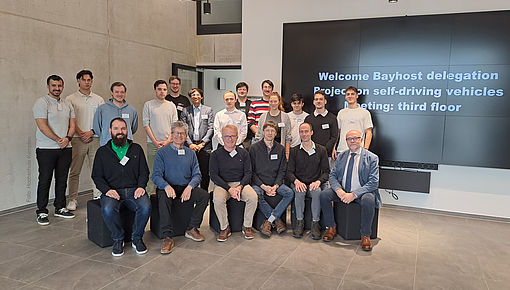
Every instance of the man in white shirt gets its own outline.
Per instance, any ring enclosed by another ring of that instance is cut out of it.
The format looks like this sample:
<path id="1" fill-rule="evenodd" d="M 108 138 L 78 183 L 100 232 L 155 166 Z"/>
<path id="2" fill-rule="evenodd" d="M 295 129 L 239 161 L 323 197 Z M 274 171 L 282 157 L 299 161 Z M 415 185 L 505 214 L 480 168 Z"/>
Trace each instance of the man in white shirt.
<path id="1" fill-rule="evenodd" d="M 247 135 L 247 122 L 246 115 L 240 111 L 235 108 L 236 96 L 232 91 L 228 91 L 224 93 L 224 102 L 226 108 L 216 113 L 214 121 L 214 135 L 219 145 L 223 146 L 222 133 L 221 129 L 227 125 L 233 125 L 237 127 L 239 132 L 237 142 L 236 140 L 236 145 L 240 145 L 245 139 Z"/>
<path id="2" fill-rule="evenodd" d="M 152 180 L 152 175 L 155 156 L 158 149 L 170 144 L 171 140 L 171 124 L 178 120 L 178 115 L 176 107 L 172 102 L 166 100 L 168 86 L 165 80 L 157 80 L 154 85 L 155 98 L 146 102 L 143 109 L 143 126 L 147 134 L 147 159 L 150 172 L 150 176 L 146 191 L 149 194 L 153 194 L 157 191 Z"/>
<path id="3" fill-rule="evenodd" d="M 309 114 L 303 111 L 304 99 L 302 95 L 296 93 L 291 96 L 290 100 L 293 111 L 289 112 L 288 115 L 291 121 L 291 129 L 292 127 L 291 133 L 292 139 L 291 148 L 297 146 L 302 143 L 299 134 L 299 126 L 303 123 L 305 119 Z"/>
<path id="4" fill-rule="evenodd" d="M 72 161 L 70 166 L 69 181 L 69 201 L 66 209 L 73 211 L 76 210 L 78 204 L 77 201 L 79 185 L 79 180 L 85 158 L 87 158 L 89 168 L 92 169 L 95 154 L 99 146 L 99 136 L 93 130 L 93 121 L 94 115 L 98 107 L 105 103 L 103 98 L 95 93 L 91 92 L 91 88 L 93 83 L 93 73 L 89 70 L 81 70 L 76 76 L 79 90 L 66 97 L 66 101 L 73 106 L 76 118 L 75 133 L 73 140 L 71 142 L 73 148 L 72 153 Z M 101 192 L 93 185 L 93 198 L 100 198 Z"/>

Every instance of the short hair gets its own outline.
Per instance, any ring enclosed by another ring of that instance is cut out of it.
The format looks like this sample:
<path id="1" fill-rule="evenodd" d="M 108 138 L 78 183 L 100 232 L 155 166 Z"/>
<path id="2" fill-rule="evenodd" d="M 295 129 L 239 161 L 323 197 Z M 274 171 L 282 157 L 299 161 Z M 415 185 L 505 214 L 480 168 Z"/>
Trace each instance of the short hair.
<path id="1" fill-rule="evenodd" d="M 269 96 L 270 99 L 272 96 L 276 96 L 278 98 L 279 102 L 279 110 L 284 112 L 282 99 L 278 92 L 272 92 Z"/>
<path id="2" fill-rule="evenodd" d="M 349 90 L 351 90 L 355 92 L 357 94 L 358 94 L 358 90 L 357 88 L 353 86 L 350 86 L 346 88 L 345 91 L 346 92 Z"/>
<path id="3" fill-rule="evenodd" d="M 182 121 L 179 120 L 174 122 L 171 125 L 171 133 L 174 133 L 175 129 L 180 128 L 184 128 L 185 131 L 188 132 L 188 125 Z"/>
<path id="4" fill-rule="evenodd" d="M 276 130 L 277 132 L 277 126 L 273 121 L 270 121 L 266 122 L 263 126 L 263 131 L 268 127 L 270 127 Z"/>
<path id="5" fill-rule="evenodd" d="M 166 81 L 164 80 L 160 80 L 162 79 L 155 81 L 154 86 L 155 91 L 156 89 L 159 85 L 163 84 L 168 87 L 168 85 Z"/>
<path id="6" fill-rule="evenodd" d="M 225 129 L 230 129 L 234 131 L 235 131 L 235 132 L 238 137 L 238 129 L 235 125 L 229 124 L 227 125 L 225 125 L 221 130 L 222 135 L 224 135 L 223 133 Z"/>
<path id="7" fill-rule="evenodd" d="M 124 126 L 125 124 L 127 128 L 127 124 L 126 122 L 123 118 L 119 117 L 117 117 L 113 119 L 110 122 L 110 129 L 112 128 L 113 122 L 118 121 L 120 121 L 124 123 Z"/>
<path id="8" fill-rule="evenodd" d="M 304 103 L 304 98 L 301 94 L 297 93 L 295 93 L 291 95 L 290 101 L 291 103 L 296 101 L 300 101 L 300 102 Z"/>
<path id="9" fill-rule="evenodd" d="M 229 93 L 234 95 L 235 98 L 237 98 L 236 94 L 234 92 L 230 91 L 225 91 L 223 95 L 224 96 Z"/>
<path id="10" fill-rule="evenodd" d="M 318 94 L 321 95 L 326 99 L 326 96 L 324 91 L 323 90 L 319 90 L 315 92 L 314 95 L 314 96 Z"/>
<path id="11" fill-rule="evenodd" d="M 266 83 L 270 86 L 271 86 L 272 89 L 274 89 L 274 85 L 272 81 L 270 80 L 264 80 L 261 85 L 262 89 L 265 83 Z"/>
<path id="12" fill-rule="evenodd" d="M 313 128 L 311 124 L 307 122 L 304 122 L 300 124 L 298 128 L 298 129 L 303 125 L 308 125 L 311 131 L 312 130 L 313 132 Z"/>
<path id="13" fill-rule="evenodd" d="M 249 87 L 247 83 L 245 82 L 239 82 L 236 86 L 236 92 L 239 88 L 244 87 L 246 87 L 247 92 L 249 89 Z"/>
<path id="14" fill-rule="evenodd" d="M 202 90 L 199 88 L 194 88 L 192 89 L 188 92 L 188 95 L 191 99 L 191 95 L 195 92 L 198 92 L 203 99 L 203 90 Z"/>
<path id="15" fill-rule="evenodd" d="M 82 70 L 77 73 L 76 78 L 78 80 L 84 76 L 85 75 L 89 75 L 91 79 L 93 79 L 93 75 L 91 71 L 89 70 Z"/>
<path id="16" fill-rule="evenodd" d="M 64 84 L 64 81 L 60 76 L 56 75 L 50 75 L 47 79 L 47 85 L 51 84 L 50 83 L 50 80 L 57 81 L 62 81 L 62 84 Z"/>
<path id="17" fill-rule="evenodd" d="M 174 80 L 178 80 L 179 82 L 179 84 L 181 84 L 181 80 L 178 76 L 172 75 L 171 77 L 170 75 L 169 82 L 169 83 Z"/>
<path id="18" fill-rule="evenodd" d="M 123 84 L 125 83 L 119 82 L 115 82 L 111 84 L 110 90 L 113 94 L 113 88 L 116 87 L 120 86 L 124 87 L 126 93 L 127 91 L 127 89 L 125 85 Z"/>

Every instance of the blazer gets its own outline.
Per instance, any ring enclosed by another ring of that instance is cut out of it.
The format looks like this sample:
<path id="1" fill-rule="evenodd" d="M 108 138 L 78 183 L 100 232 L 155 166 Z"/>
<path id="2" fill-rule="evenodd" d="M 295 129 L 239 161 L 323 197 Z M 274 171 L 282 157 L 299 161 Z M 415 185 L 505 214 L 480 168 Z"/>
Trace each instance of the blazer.
<path id="1" fill-rule="evenodd" d="M 212 149 L 212 142 L 211 142 L 214 131 L 213 124 L 214 126 L 214 116 L 212 108 L 201 104 L 200 120 L 199 129 L 199 137 L 200 141 L 204 142 L 206 146 L 202 149 L 210 152 Z M 188 136 L 186 142 L 188 146 L 193 143 L 193 137 L 195 125 L 194 114 L 194 105 L 191 105 L 183 109 L 180 119 L 182 121 L 188 125 Z"/>
<path id="2" fill-rule="evenodd" d="M 379 173 L 378 156 L 371 152 L 363 148 L 362 148 L 360 156 L 360 161 L 358 169 L 358 175 L 361 187 L 361 188 L 352 191 L 359 199 L 364 193 L 371 192 L 375 195 L 376 201 L 376 208 L 381 208 L 382 203 L 378 189 L 379 183 Z M 343 177 L 347 164 L 348 157 L 350 153 L 350 150 L 345 150 L 339 155 L 329 176 L 329 181 L 332 189 L 335 191 L 340 188 L 344 188 L 343 182 Z"/>
<path id="3" fill-rule="evenodd" d="M 278 142 L 285 147 L 285 143 L 287 142 L 292 143 L 291 128 L 291 122 L 289 117 L 288 114 L 282 111 L 280 114 L 281 114 L 281 120 L 282 122 L 285 126 L 281 128 L 281 140 L 276 140 L 274 141 Z M 267 114 L 269 114 L 269 112 L 270 111 L 262 113 L 262 114 L 258 121 L 259 126 L 253 142 L 255 142 L 259 141 L 263 139 L 263 129 L 262 131 L 263 126 L 266 122 Z"/>

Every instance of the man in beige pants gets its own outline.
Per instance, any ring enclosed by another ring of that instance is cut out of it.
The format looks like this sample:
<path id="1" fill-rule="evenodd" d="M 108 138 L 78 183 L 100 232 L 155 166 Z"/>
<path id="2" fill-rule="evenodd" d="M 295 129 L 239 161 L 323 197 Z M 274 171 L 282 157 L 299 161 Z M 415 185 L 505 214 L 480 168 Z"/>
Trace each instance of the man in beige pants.
<path id="1" fill-rule="evenodd" d="M 210 161 L 210 176 L 215 185 L 213 195 L 214 208 L 220 224 L 220 232 L 216 240 L 221 242 L 226 241 L 231 234 L 231 230 L 228 223 L 228 216 L 226 202 L 230 197 L 246 203 L 242 231 L 246 239 L 253 239 L 254 235 L 252 224 L 254 214 L 257 207 L 258 197 L 256 193 L 250 185 L 251 179 L 251 165 L 249 153 L 241 147 L 236 146 L 236 141 L 238 137 L 238 130 L 236 126 L 232 125 L 226 125 L 221 130 L 224 146 L 220 147 L 211 154 Z"/>
<path id="2" fill-rule="evenodd" d="M 91 87 L 93 82 L 93 73 L 89 70 L 81 70 L 76 77 L 79 88 L 79 90 L 65 98 L 73 106 L 76 118 L 76 132 L 71 142 L 72 146 L 72 162 L 70 166 L 70 170 L 68 182 L 69 194 L 69 202 L 67 206 L 67 210 L 76 210 L 77 206 L 77 200 L 80 174 L 86 157 L 90 168 L 92 167 L 96 151 L 99 147 L 99 138 L 92 129 L 93 122 L 93 118 L 97 108 L 101 105 L 105 103 L 103 98 L 91 91 Z M 93 194 L 94 198 L 99 198 L 101 194 L 93 185 Z"/>

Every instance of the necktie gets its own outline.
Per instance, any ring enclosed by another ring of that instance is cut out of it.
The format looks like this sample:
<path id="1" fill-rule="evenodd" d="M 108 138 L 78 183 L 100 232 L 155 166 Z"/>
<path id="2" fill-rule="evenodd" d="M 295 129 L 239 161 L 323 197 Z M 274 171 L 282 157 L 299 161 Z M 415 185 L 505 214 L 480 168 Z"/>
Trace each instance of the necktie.
<path id="1" fill-rule="evenodd" d="M 352 174 L 354 162 L 355 157 L 356 153 L 351 153 L 351 157 L 348 164 L 346 176 L 346 183 L 344 188 L 346 192 L 350 192 L 351 190 Z"/>

